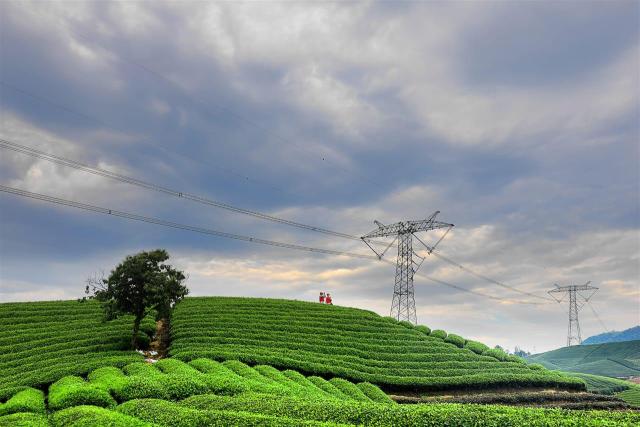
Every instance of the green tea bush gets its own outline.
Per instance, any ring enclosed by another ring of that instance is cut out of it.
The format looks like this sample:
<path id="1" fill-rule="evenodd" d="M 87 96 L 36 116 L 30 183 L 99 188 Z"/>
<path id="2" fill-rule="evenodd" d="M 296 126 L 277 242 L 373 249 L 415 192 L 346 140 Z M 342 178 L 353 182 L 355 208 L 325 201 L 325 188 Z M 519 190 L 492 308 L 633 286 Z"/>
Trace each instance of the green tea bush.
<path id="1" fill-rule="evenodd" d="M 59 411 L 55 413 L 50 417 L 51 427 L 152 427 L 151 423 L 140 420 L 136 418 L 113 410 L 92 406 L 76 406 Z"/>
<path id="2" fill-rule="evenodd" d="M 447 332 L 443 330 L 437 329 L 431 331 L 430 336 L 444 340 L 447 336 Z"/>
<path id="3" fill-rule="evenodd" d="M 347 395 L 330 382 L 320 377 L 315 376 L 311 376 L 306 378 L 311 382 L 317 387 L 322 390 L 326 393 L 340 400 L 354 400 L 349 396 Z"/>
<path id="4" fill-rule="evenodd" d="M 152 422 L 155 426 L 180 427 L 207 426 L 243 426 L 288 426 L 301 426 L 336 425 L 334 424 L 322 424 L 312 421 L 308 421 L 280 416 L 272 416 L 234 410 L 200 410 L 191 408 L 171 402 L 152 399 L 144 399 L 127 402 L 118 407 L 118 411 L 145 421 Z"/>
<path id="5" fill-rule="evenodd" d="M 484 356 L 488 356 L 493 357 L 500 361 L 506 361 L 508 356 L 503 350 L 499 349 L 490 349 L 488 350 L 487 350 L 482 353 Z"/>
<path id="6" fill-rule="evenodd" d="M 543 365 L 535 363 L 531 364 L 529 364 L 528 367 L 533 370 L 535 370 L 542 371 L 547 369 L 543 366 Z"/>
<path id="7" fill-rule="evenodd" d="M 426 335 L 430 335 L 431 331 L 432 330 L 428 327 L 424 325 L 418 325 L 413 328 L 425 334 Z"/>
<path id="8" fill-rule="evenodd" d="M 0 404 L 0 416 L 21 412 L 40 413 L 45 413 L 44 392 L 32 388 L 28 388 L 18 392 L 3 404 Z"/>
<path id="9" fill-rule="evenodd" d="M 371 401 L 379 403 L 394 404 L 396 403 L 385 393 L 381 389 L 374 385 L 367 382 L 357 383 L 357 386 Z"/>
<path id="10" fill-rule="evenodd" d="M 160 382 L 168 394 L 170 399 L 178 400 L 197 394 L 204 394 L 209 392 L 210 390 L 206 382 L 197 377 L 178 374 L 167 374 Z"/>
<path id="11" fill-rule="evenodd" d="M 49 427 L 49 423 L 46 415 L 27 412 L 20 412 L 8 415 L 0 416 L 0 427 Z"/>
<path id="12" fill-rule="evenodd" d="M 466 340 L 463 338 L 457 335 L 453 334 L 448 334 L 448 335 L 444 340 L 444 341 L 455 345 L 460 348 L 463 348 L 465 344 Z"/>
<path id="13" fill-rule="evenodd" d="M 468 349 L 479 355 L 483 354 L 485 351 L 489 350 L 489 347 L 482 343 L 476 341 L 468 340 L 467 340 L 464 346 L 464 348 Z"/>
<path id="14" fill-rule="evenodd" d="M 135 375 L 128 377 L 126 382 L 112 391 L 117 400 L 121 402 L 135 399 L 150 398 L 167 399 L 169 398 L 169 394 L 166 389 L 164 383 L 156 378 L 151 378 L 139 375 Z"/>
<path id="15" fill-rule="evenodd" d="M 108 391 L 88 383 L 82 378 L 74 376 L 68 376 L 61 379 L 52 384 L 49 388 L 48 403 L 50 409 L 54 410 L 58 410 L 74 406 L 85 405 L 91 405 L 103 407 L 116 407 L 116 402 L 111 396 Z"/>
<path id="16" fill-rule="evenodd" d="M 414 327 L 413 323 L 412 323 L 408 321 L 399 321 L 398 324 L 410 329 L 413 329 Z"/>
<path id="17" fill-rule="evenodd" d="M 355 400 L 362 401 L 371 401 L 363 392 L 363 391 L 354 384 L 341 378 L 334 378 L 328 381 L 345 394 Z"/>

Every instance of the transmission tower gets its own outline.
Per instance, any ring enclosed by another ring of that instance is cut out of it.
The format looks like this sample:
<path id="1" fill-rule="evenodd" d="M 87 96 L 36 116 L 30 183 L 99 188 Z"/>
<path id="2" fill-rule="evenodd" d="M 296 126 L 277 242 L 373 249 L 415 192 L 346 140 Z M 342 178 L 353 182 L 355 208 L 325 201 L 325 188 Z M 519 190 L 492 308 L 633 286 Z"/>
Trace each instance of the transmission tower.
<path id="1" fill-rule="evenodd" d="M 562 303 L 568 293 L 569 297 L 569 319 L 567 339 L 567 347 L 574 345 L 574 343 L 578 345 L 582 343 L 578 314 L 579 310 L 590 300 L 598 289 L 598 287 L 590 286 L 590 281 L 582 285 L 578 285 L 560 286 L 555 284 L 556 288 L 547 292 L 559 303 Z M 588 296 L 584 296 L 586 292 L 590 292 Z M 555 294 L 563 294 L 558 298 Z"/>
<path id="2" fill-rule="evenodd" d="M 431 253 L 454 225 L 434 220 L 440 211 L 437 211 L 428 218 L 423 220 L 399 222 L 391 225 L 384 225 L 377 221 L 373 222 L 379 227 L 361 238 L 381 260 L 390 247 L 398 240 L 398 245 L 394 291 L 390 315 L 398 320 L 406 320 L 414 324 L 417 324 L 413 280 L 414 274 L 420 267 L 424 259 L 413 250 L 413 236 Z M 437 229 L 448 228 L 432 248 L 425 244 L 415 233 Z M 373 248 L 370 239 L 394 236 L 393 241 L 380 253 Z M 420 259 L 419 263 L 413 260 L 414 255 Z"/>

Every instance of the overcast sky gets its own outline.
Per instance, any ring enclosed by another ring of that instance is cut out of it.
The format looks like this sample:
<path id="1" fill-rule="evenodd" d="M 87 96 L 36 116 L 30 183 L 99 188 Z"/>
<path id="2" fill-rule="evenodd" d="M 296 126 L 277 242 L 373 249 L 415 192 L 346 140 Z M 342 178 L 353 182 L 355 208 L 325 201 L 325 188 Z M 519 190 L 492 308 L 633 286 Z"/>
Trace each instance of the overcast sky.
<path id="1" fill-rule="evenodd" d="M 443 254 L 487 276 L 541 297 L 555 285 L 591 283 L 600 288 L 592 304 L 607 329 L 624 329 L 640 323 L 640 77 L 639 7 L 637 1 L 577 2 L 282 2 L 216 3 L 194 2 L 5 2 L 0 2 L 1 138 L 151 182 L 288 219 L 360 236 L 374 229 L 374 218 L 384 223 L 423 218 L 440 209 L 440 219 L 457 225 L 439 246 Z M 149 225 L 0 193 L 0 301 L 67 299 L 82 296 L 84 280 L 98 270 L 108 271 L 127 254 L 160 247 L 169 249 L 174 263 L 187 271 L 191 295 L 239 295 L 316 300 L 319 290 L 332 292 L 336 304 L 365 308 L 388 316 L 396 267 L 380 262 L 274 248 Z M 202 227 L 316 247 L 370 254 L 364 244 L 266 222 L 156 193 L 0 149 L 0 183 L 5 186 Z M 423 273 L 468 289 L 505 299 L 500 301 L 462 292 L 416 276 L 415 293 L 419 323 L 511 349 L 516 345 L 537 353 L 566 343 L 567 307 L 511 291 L 468 274 L 431 256 L 420 267 Z M 583 338 L 604 331 L 588 304 L 580 312 Z M 433 243 L 439 235 L 426 233 L 424 239 Z"/>

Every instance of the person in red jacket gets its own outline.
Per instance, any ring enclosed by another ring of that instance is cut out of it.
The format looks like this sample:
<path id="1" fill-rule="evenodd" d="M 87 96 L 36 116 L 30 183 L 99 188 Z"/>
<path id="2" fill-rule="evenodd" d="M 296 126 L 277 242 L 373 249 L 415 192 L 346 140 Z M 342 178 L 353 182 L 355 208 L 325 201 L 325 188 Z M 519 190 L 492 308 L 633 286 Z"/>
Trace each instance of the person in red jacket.
<path id="1" fill-rule="evenodd" d="M 326 296 L 326 304 L 332 305 L 332 299 L 329 293 L 327 293 Z"/>
<path id="2" fill-rule="evenodd" d="M 324 292 L 320 292 L 319 300 L 319 304 L 320 302 L 321 304 L 325 302 L 325 294 Z"/>

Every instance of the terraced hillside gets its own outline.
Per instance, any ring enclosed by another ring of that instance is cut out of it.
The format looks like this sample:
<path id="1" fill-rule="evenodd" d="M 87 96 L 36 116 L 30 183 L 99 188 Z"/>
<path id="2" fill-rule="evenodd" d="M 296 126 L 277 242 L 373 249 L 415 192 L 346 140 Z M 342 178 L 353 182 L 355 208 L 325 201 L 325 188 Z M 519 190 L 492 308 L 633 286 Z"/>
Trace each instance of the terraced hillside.
<path id="1" fill-rule="evenodd" d="M 93 301 L 84 302 L 72 301 L 52 301 L 50 302 L 16 303 L 0 304 L 0 399 L 5 398 L 23 386 L 43 386 L 69 374 L 84 374 L 95 368 L 108 365 L 122 366 L 133 361 L 142 360 L 142 356 L 135 352 L 127 350 L 131 334 L 132 319 L 127 317 L 106 323 L 102 323 L 102 312 L 100 306 Z M 156 326 L 151 319 L 146 319 L 141 328 L 150 334 Z"/>
<path id="2" fill-rule="evenodd" d="M 186 298 L 176 307 L 172 321 L 172 337 L 170 356 L 187 361 L 203 357 L 219 360 L 237 359 L 250 364 L 265 364 L 328 377 L 340 377 L 356 381 L 365 381 L 379 385 L 390 391 L 408 390 L 413 391 L 510 387 L 553 387 L 565 389 L 585 389 L 581 380 L 535 366 L 527 366 L 522 359 L 490 349 L 482 344 L 440 331 L 435 331 L 382 317 L 372 312 L 356 309 L 284 300 L 212 297 L 208 298 Z"/>
<path id="3" fill-rule="evenodd" d="M 584 373 L 612 377 L 621 377 L 640 376 L 640 340 L 566 347 L 544 353 L 531 356 L 530 361 L 541 364 L 550 369 L 556 369 L 564 371 Z"/>
<path id="4" fill-rule="evenodd" d="M 571 411 L 451 404 L 397 405 L 375 386 L 367 383 L 356 384 L 340 379 L 325 380 L 319 377 L 306 377 L 295 371 L 280 371 L 270 366 L 263 365 L 252 368 L 238 361 L 217 362 L 206 359 L 196 359 L 187 364 L 174 359 L 164 359 L 155 364 L 133 363 L 123 368 L 105 367 L 90 372 L 87 377 L 67 376 L 50 385 L 46 397 L 43 391 L 31 388 L 20 391 L 0 406 L 0 425 L 47 426 L 170 426 L 187 427 L 211 425 L 228 426 L 318 426 L 357 425 L 398 426 L 435 425 L 464 426 L 482 424 L 508 426 L 559 426 L 570 425 L 593 426 L 608 425 L 631 426 L 640 422 L 640 414 L 636 412 Z"/>

